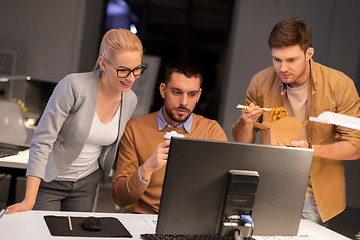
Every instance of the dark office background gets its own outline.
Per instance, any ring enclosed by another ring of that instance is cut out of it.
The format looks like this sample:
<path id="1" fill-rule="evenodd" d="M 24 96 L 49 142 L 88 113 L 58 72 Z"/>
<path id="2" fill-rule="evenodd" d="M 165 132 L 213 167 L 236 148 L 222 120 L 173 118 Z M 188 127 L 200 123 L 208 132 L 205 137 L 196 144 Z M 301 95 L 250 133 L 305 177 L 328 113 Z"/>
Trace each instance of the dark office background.
<path id="1" fill-rule="evenodd" d="M 233 0 L 213 1 L 178 0 L 174 1 L 122 0 L 109 0 L 105 5 L 103 32 L 109 29 L 121 27 L 136 31 L 143 44 L 145 50 L 145 54 L 161 56 L 161 63 L 159 73 L 155 87 L 153 103 L 152 102 L 151 111 L 155 111 L 159 110 L 163 102 L 158 90 L 159 85 L 163 79 L 164 75 L 164 70 L 167 63 L 176 58 L 187 58 L 196 62 L 204 70 L 203 94 L 194 112 L 207 116 L 208 118 L 217 119 L 217 110 L 219 106 L 221 90 L 221 80 L 219 73 L 226 52 L 230 30 L 233 7 Z"/>

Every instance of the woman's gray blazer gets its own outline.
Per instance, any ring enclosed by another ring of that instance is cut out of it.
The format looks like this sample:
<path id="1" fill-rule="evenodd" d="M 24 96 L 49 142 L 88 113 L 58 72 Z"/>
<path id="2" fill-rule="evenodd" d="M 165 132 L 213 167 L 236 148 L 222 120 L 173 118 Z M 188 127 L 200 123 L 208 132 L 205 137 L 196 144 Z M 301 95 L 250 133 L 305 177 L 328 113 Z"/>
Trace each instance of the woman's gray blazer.
<path id="1" fill-rule="evenodd" d="M 31 141 L 28 166 L 26 175 L 36 176 L 48 182 L 52 181 L 72 163 L 79 155 L 89 134 L 92 122 L 96 109 L 99 85 L 98 72 L 90 72 L 88 73 L 82 73 L 70 74 L 60 81 L 55 88 L 49 100 Z M 118 145 L 127 123 L 136 107 L 137 102 L 137 98 L 133 91 L 122 92 L 121 113 L 119 123 L 119 128 L 117 140 L 112 144 L 103 148 L 99 159 L 99 165 L 103 172 L 103 183 L 107 180 L 115 160 Z"/>

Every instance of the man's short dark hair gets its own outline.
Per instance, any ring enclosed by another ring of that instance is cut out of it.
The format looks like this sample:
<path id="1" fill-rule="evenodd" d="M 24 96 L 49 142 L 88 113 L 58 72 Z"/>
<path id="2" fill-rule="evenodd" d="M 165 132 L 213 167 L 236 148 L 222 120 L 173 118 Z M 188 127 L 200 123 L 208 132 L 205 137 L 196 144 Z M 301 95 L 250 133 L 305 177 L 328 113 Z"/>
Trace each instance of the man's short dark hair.
<path id="1" fill-rule="evenodd" d="M 312 46 L 312 31 L 310 26 L 300 18 L 291 18 L 293 19 L 288 19 L 280 22 L 275 25 L 271 32 L 269 37 L 268 42 L 270 48 L 279 48 L 297 45 L 299 45 L 302 50 L 306 52 L 308 48 Z"/>
<path id="2" fill-rule="evenodd" d="M 175 72 L 183 74 L 188 78 L 193 77 L 198 77 L 200 80 L 200 86 L 201 86 L 203 78 L 203 74 L 201 68 L 195 63 L 190 60 L 186 59 L 176 59 L 169 63 L 166 67 L 164 83 L 167 85 L 170 82 L 171 78 L 171 74 Z"/>

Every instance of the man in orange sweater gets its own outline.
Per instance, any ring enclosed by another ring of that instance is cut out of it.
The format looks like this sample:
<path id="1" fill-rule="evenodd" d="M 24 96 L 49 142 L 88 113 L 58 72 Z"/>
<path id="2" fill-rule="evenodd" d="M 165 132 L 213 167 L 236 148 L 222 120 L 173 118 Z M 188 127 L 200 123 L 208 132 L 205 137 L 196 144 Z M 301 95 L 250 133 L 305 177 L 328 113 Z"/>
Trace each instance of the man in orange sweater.
<path id="1" fill-rule="evenodd" d="M 126 207 L 128 212 L 145 213 L 158 213 L 159 206 L 170 141 L 163 138 L 166 132 L 174 131 L 189 138 L 195 138 L 227 141 L 227 138 L 223 130 L 217 122 L 192 113 L 201 95 L 202 71 L 197 65 L 188 61 L 180 60 L 176 60 L 167 65 L 164 83 L 160 83 L 160 91 L 161 95 L 164 99 L 164 104 L 160 111 L 130 120 L 127 125 L 120 144 L 115 177 L 113 182 L 112 193 L 116 204 L 122 207 Z"/>

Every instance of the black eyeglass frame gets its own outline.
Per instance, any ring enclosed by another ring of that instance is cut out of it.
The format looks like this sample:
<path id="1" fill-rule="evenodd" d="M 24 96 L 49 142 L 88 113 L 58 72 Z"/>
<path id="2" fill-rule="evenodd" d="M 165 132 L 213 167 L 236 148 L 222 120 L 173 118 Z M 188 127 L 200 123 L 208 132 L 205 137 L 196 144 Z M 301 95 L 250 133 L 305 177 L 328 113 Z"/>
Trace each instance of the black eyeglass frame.
<path id="1" fill-rule="evenodd" d="M 106 62 L 110 64 L 114 69 L 117 73 L 117 77 L 120 78 L 124 78 L 128 77 L 132 72 L 135 77 L 142 75 L 145 70 L 147 66 L 145 66 L 147 65 L 141 62 L 141 66 L 139 67 L 137 67 L 133 69 L 131 69 L 124 67 L 124 69 L 117 69 L 110 61 L 106 60 Z M 128 71 L 128 74 L 124 76 L 120 77 L 119 74 L 120 71 L 123 71 L 126 70 Z M 140 74 L 135 74 L 135 71 L 140 69 Z"/>

